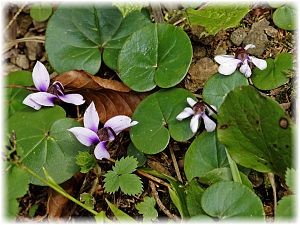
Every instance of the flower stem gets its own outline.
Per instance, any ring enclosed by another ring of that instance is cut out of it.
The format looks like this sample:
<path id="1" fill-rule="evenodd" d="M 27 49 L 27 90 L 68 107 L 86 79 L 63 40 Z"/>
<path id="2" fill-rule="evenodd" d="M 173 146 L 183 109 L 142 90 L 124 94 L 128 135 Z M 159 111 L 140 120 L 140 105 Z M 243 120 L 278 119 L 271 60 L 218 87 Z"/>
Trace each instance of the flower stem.
<path id="1" fill-rule="evenodd" d="M 242 183 L 242 182 L 238 168 L 237 169 L 237 164 L 235 162 L 231 157 L 228 152 L 226 148 L 225 149 L 227 157 L 230 167 L 232 175 L 234 181 L 237 182 Z"/>

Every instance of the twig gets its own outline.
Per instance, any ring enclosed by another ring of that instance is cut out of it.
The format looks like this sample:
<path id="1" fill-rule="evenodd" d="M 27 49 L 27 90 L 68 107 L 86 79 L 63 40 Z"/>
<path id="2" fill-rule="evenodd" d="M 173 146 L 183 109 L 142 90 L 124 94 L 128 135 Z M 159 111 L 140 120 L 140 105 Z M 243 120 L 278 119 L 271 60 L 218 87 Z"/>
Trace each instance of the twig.
<path id="1" fill-rule="evenodd" d="M 163 23 L 164 22 L 164 18 L 162 12 L 160 3 L 150 3 L 150 4 L 152 11 L 152 12 L 155 22 L 159 23 Z"/>
<path id="2" fill-rule="evenodd" d="M 155 182 L 165 186 L 168 188 L 172 188 L 171 187 L 169 184 L 162 180 L 143 171 L 138 169 L 138 170 L 135 171 L 138 173 L 138 174 L 143 176 L 149 179 L 150 180 L 155 181 Z"/>
<path id="3" fill-rule="evenodd" d="M 170 212 L 163 204 L 160 199 L 157 191 L 156 190 L 155 184 L 151 181 L 149 181 L 149 183 L 151 190 L 152 195 L 155 199 L 159 207 L 170 219 L 175 220 L 180 220 L 177 216 L 171 213 Z"/>
<path id="4" fill-rule="evenodd" d="M 174 153 L 172 144 L 170 144 L 169 147 L 171 156 L 175 170 L 176 174 L 177 177 L 180 182 L 183 183 L 183 182 L 180 172 L 176 158 Z"/>
<path id="5" fill-rule="evenodd" d="M 274 175 L 273 173 L 268 173 L 267 176 L 268 174 L 268 178 L 270 182 L 273 192 L 274 206 L 273 208 L 274 212 L 274 216 L 276 216 L 275 214 L 277 206 L 277 199 L 276 186 L 275 182 Z"/>
<path id="6" fill-rule="evenodd" d="M 7 31 L 10 27 L 14 21 L 15 21 L 18 16 L 22 11 L 25 7 L 26 5 L 27 4 L 23 4 L 19 9 L 17 12 L 7 25 L 4 29 L 3 33 L 4 32 Z"/>
<path id="7" fill-rule="evenodd" d="M 186 17 L 184 17 L 180 19 L 173 23 L 174 27 L 175 26 L 185 21 L 186 19 Z"/>
<path id="8" fill-rule="evenodd" d="M 6 88 L 18 88 L 25 89 L 31 91 L 39 91 L 35 88 L 30 86 L 14 85 L 7 85 L 3 87 Z"/>
<path id="9" fill-rule="evenodd" d="M 45 36 L 33 36 L 29 37 L 26 37 L 18 39 L 17 39 L 11 41 L 6 44 L 5 45 L 3 51 L 4 52 L 8 51 L 10 49 L 15 45 L 19 43 L 26 42 L 33 42 L 44 43 L 45 41 Z"/>

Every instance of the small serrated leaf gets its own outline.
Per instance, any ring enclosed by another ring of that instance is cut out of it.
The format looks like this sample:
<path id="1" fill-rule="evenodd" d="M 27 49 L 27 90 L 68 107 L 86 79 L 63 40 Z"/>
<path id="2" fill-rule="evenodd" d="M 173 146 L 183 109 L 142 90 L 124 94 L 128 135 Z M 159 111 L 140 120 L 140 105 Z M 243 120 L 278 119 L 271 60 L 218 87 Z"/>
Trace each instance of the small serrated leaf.
<path id="1" fill-rule="evenodd" d="M 120 175 L 123 174 L 131 173 L 136 170 L 138 163 L 137 159 L 134 157 L 128 157 L 124 158 L 119 159 L 121 160 L 116 161 L 115 166 L 113 169 L 116 173 Z"/>
<path id="2" fill-rule="evenodd" d="M 288 168 L 286 172 L 285 177 L 286 183 L 290 190 L 295 193 L 296 189 L 296 181 L 295 183 L 296 175 L 296 171 L 297 170 L 293 169 Z"/>
<path id="3" fill-rule="evenodd" d="M 95 201 L 94 197 L 90 194 L 85 192 L 81 194 L 80 195 L 80 201 L 82 202 L 88 207 L 92 209 L 93 209 L 95 204 Z"/>
<path id="4" fill-rule="evenodd" d="M 87 173 L 96 166 L 96 161 L 95 157 L 90 154 L 90 153 L 86 151 L 87 152 L 79 152 L 79 153 L 76 157 L 76 163 L 80 168 L 80 172 L 83 173 Z"/>
<path id="5" fill-rule="evenodd" d="M 104 187 L 106 192 L 112 193 L 116 192 L 119 188 L 119 177 L 115 171 L 108 171 L 105 175 L 104 184 L 105 182 Z"/>
<path id="6" fill-rule="evenodd" d="M 156 202 L 154 198 L 150 197 L 146 196 L 148 197 L 145 197 L 143 202 L 138 203 L 135 207 L 138 211 L 140 215 L 142 213 L 144 222 L 148 222 L 156 220 L 158 216 L 158 213 L 156 209 L 155 208 Z"/>
<path id="7" fill-rule="evenodd" d="M 119 177 L 119 184 L 122 192 L 123 192 L 128 195 L 137 195 L 141 193 L 143 189 L 142 182 L 138 176 L 134 174 L 124 174 Z"/>

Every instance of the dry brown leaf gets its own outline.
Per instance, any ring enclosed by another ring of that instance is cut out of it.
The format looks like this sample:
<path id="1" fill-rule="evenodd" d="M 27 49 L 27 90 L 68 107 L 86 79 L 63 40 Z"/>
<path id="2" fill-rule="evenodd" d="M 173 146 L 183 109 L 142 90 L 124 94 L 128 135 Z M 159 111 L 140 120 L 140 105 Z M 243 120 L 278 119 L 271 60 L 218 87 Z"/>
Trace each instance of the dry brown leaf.
<path id="1" fill-rule="evenodd" d="M 98 91 L 82 91 L 80 92 L 84 97 L 88 104 L 93 101 L 95 104 L 101 123 L 105 123 L 109 119 L 115 116 L 120 115 L 125 115 L 131 117 L 134 111 L 137 106 L 146 95 L 145 93 L 137 93 L 132 91 L 127 93 L 110 90 L 106 89 L 103 89 Z"/>
<path id="2" fill-rule="evenodd" d="M 80 70 L 73 70 L 64 73 L 55 77 L 54 79 L 55 81 L 59 81 L 63 84 L 65 88 L 74 89 L 90 89 L 95 90 L 106 89 L 110 89 L 115 91 L 124 92 L 129 92 L 131 89 L 121 82 L 114 80 L 105 79 L 95 76 L 92 75 L 84 71 Z"/>

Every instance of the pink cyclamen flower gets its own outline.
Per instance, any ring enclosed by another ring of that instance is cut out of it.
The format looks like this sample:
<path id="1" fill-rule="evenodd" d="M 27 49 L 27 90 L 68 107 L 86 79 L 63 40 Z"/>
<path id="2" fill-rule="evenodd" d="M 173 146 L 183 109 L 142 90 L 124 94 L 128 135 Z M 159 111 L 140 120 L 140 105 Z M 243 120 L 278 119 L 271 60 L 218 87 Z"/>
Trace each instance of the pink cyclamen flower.
<path id="1" fill-rule="evenodd" d="M 199 120 L 202 118 L 204 122 L 205 128 L 207 132 L 211 132 L 215 130 L 216 126 L 216 123 L 207 116 L 205 111 L 207 108 L 208 112 L 208 116 L 209 115 L 213 114 L 213 111 L 202 102 L 197 102 L 191 98 L 189 96 L 187 99 L 188 104 L 192 107 L 186 107 L 181 113 L 177 115 L 176 119 L 180 121 L 191 116 L 192 116 L 190 123 L 190 127 L 193 133 L 196 133 L 198 129 L 199 125 Z M 215 110 L 216 110 L 216 106 L 210 106 Z"/>
<path id="2" fill-rule="evenodd" d="M 32 76 L 34 85 L 39 92 L 34 93 L 30 94 L 23 100 L 23 104 L 27 105 L 35 109 L 35 110 L 39 110 L 43 106 L 54 106 L 55 99 L 59 99 L 67 103 L 70 103 L 76 105 L 82 105 L 85 101 L 82 96 L 83 95 L 77 94 L 64 94 L 64 88 L 62 84 L 58 81 L 53 82 L 50 86 L 50 77 L 48 72 L 44 65 L 40 62 L 38 60 L 33 69 Z"/>
<path id="3" fill-rule="evenodd" d="M 226 75 L 230 75 L 236 70 L 239 65 L 240 67 L 240 72 L 244 74 L 247 78 L 251 76 L 252 74 L 251 69 L 249 65 L 249 63 L 253 63 L 255 66 L 261 70 L 263 70 L 267 68 L 267 62 L 264 60 L 251 56 L 247 53 L 247 50 L 251 48 L 255 48 L 255 45 L 251 44 L 247 44 L 244 48 L 238 48 L 235 53 L 235 56 L 231 55 L 219 55 L 214 58 L 216 62 L 220 64 L 218 71 L 221 74 Z"/>
<path id="4" fill-rule="evenodd" d="M 79 142 L 86 146 L 96 145 L 94 150 L 94 154 L 97 159 L 107 158 L 108 159 L 110 158 L 110 154 L 108 153 L 106 145 L 110 142 L 113 141 L 118 134 L 126 129 L 139 123 L 136 121 L 132 121 L 130 117 L 122 115 L 117 116 L 113 117 L 107 121 L 101 129 L 98 129 L 99 121 L 98 114 L 93 101 L 86 110 L 84 114 L 84 127 L 76 127 L 67 129 L 75 135 Z"/>

